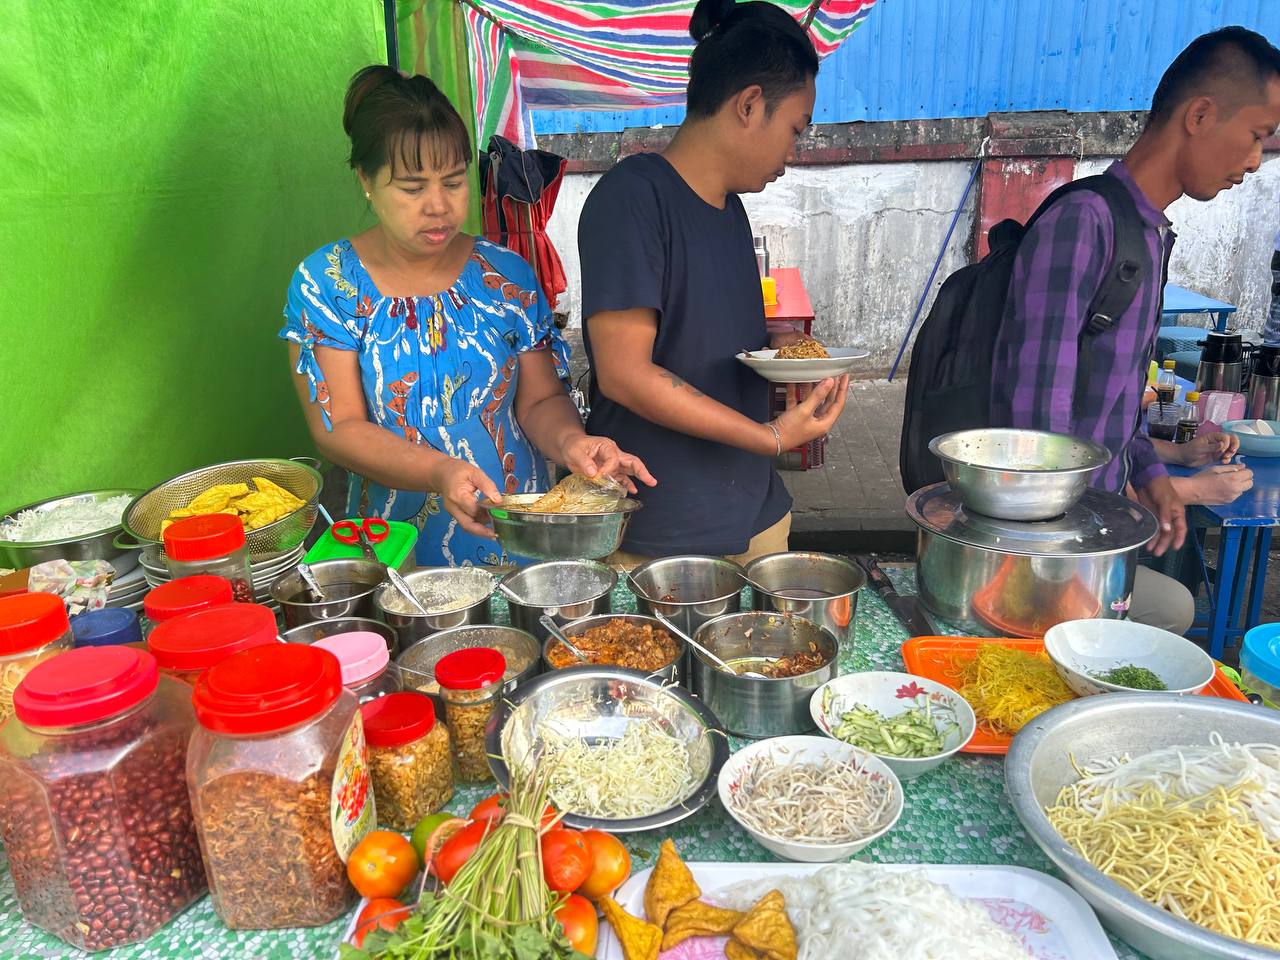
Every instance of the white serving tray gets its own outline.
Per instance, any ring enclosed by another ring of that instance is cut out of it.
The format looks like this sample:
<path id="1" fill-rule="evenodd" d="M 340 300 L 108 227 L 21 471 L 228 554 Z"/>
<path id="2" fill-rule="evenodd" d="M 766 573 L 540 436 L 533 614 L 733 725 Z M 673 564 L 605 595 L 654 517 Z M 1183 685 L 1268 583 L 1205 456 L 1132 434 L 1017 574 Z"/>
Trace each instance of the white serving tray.
<path id="1" fill-rule="evenodd" d="M 869 352 L 859 348 L 828 348 L 830 358 L 800 359 L 776 359 L 777 349 L 760 350 L 739 353 L 736 358 L 766 380 L 777 383 L 815 383 L 827 378 L 835 378 L 850 372 L 860 361 L 869 357 Z"/>
<path id="2" fill-rule="evenodd" d="M 1117 960 L 1117 956 L 1094 913 L 1083 898 L 1063 882 L 1040 872 L 1019 866 L 925 865 L 880 865 L 890 870 L 922 869 L 930 880 L 948 888 L 958 897 L 984 901 L 993 919 L 1025 943 L 1035 960 Z M 791 863 L 731 863 L 689 862 L 689 867 L 706 897 L 713 899 L 716 891 L 745 880 L 806 876 L 831 865 Z M 635 874 L 616 894 L 617 901 L 632 915 L 643 917 L 643 892 L 651 869 Z M 622 948 L 602 918 L 596 960 L 623 960 Z"/>

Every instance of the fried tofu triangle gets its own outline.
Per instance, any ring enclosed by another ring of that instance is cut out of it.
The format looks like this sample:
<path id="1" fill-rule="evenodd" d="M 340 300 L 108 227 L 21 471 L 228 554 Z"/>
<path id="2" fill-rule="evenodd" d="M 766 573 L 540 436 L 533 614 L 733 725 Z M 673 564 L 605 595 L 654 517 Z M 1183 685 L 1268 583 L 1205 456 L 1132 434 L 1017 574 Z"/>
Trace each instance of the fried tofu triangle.
<path id="1" fill-rule="evenodd" d="M 699 936 L 727 936 L 744 915 L 739 911 L 712 906 L 699 900 L 695 900 L 675 910 L 668 916 L 662 944 L 662 951 L 669 950 L 690 937 Z"/>
<path id="2" fill-rule="evenodd" d="M 600 902 L 600 906 L 606 919 L 622 947 L 624 960 L 656 960 L 658 955 L 662 938 L 662 930 L 655 925 L 630 915 L 613 898 L 605 896 Z"/>
<path id="3" fill-rule="evenodd" d="M 647 920 L 665 930 L 668 915 L 673 911 L 697 899 L 702 892 L 687 866 L 680 857 L 673 841 L 669 838 L 662 842 L 658 859 L 646 885 L 644 897 L 644 906 Z"/>

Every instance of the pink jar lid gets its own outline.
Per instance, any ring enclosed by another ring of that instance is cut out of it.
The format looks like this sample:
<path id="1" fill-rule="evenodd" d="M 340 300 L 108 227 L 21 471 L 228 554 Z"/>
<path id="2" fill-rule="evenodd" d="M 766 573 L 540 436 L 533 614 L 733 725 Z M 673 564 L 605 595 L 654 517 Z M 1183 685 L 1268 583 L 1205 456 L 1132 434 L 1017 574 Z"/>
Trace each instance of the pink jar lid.
<path id="1" fill-rule="evenodd" d="M 336 656 L 340 663 L 343 686 L 349 687 L 362 683 L 376 676 L 385 669 L 390 659 L 384 638 L 376 633 L 365 631 L 355 631 L 325 637 L 315 642 L 312 646 L 327 650 Z"/>

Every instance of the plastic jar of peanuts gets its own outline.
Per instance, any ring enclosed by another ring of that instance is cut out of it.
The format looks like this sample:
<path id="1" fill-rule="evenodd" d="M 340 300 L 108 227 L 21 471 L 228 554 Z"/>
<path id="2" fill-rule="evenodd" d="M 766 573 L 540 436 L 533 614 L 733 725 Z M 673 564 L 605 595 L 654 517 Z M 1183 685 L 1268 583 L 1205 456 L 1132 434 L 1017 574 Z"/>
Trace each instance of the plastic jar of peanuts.
<path id="1" fill-rule="evenodd" d="M 485 745 L 485 729 L 502 693 L 506 659 L 495 648 L 475 647 L 456 651 L 440 659 L 435 666 L 435 676 L 446 710 L 446 718 L 453 744 L 454 770 L 457 781 L 464 783 L 482 783 L 492 778 Z"/>
<path id="2" fill-rule="evenodd" d="M 258 646 L 279 642 L 275 615 L 268 607 L 256 604 L 226 603 L 176 617 L 158 624 L 148 636 L 147 647 L 157 660 L 162 673 L 192 685 L 201 673 L 235 653 Z"/>
<path id="3" fill-rule="evenodd" d="M 144 941 L 206 891 L 206 882 L 185 779 L 186 755 L 193 725 L 190 688 L 160 675 L 153 656 L 135 647 L 112 646 L 72 649 L 38 665 L 23 679 L 15 694 L 15 717 L 0 730 L 0 827 L 19 904 L 26 920 L 80 949 L 96 951 Z"/>
<path id="4" fill-rule="evenodd" d="M 63 600 L 53 594 L 25 593 L 0 599 L 0 724 L 13 714 L 13 695 L 20 681 L 39 663 L 72 647 L 74 639 Z"/>
<path id="5" fill-rule="evenodd" d="M 403 690 L 402 674 L 397 664 L 391 662 L 385 639 L 379 634 L 368 631 L 353 631 L 320 638 L 313 645 L 335 654 L 341 666 L 343 683 L 362 703 Z"/>
<path id="6" fill-rule="evenodd" d="M 224 924 L 234 929 L 271 929 L 323 925 L 350 910 L 358 898 L 347 877 L 346 862 L 355 845 L 375 826 L 376 813 L 369 778 L 366 746 L 356 697 L 342 686 L 339 662 L 330 652 L 307 644 L 266 644 L 236 653 L 206 670 L 196 681 L 192 697 L 197 722 L 188 757 L 187 779 L 214 909 Z"/>
<path id="7" fill-rule="evenodd" d="M 181 615 L 234 601 L 230 582 L 222 577 L 211 575 L 197 575 L 167 582 L 150 590 L 144 598 L 144 616 L 152 626 Z"/>
<path id="8" fill-rule="evenodd" d="M 253 603 L 254 594 L 248 549 L 243 525 L 238 517 L 227 514 L 210 514 L 184 518 L 170 524 L 164 531 L 164 549 L 171 577 L 175 580 L 202 574 L 221 576 L 231 584 L 234 602 Z"/>
<path id="9" fill-rule="evenodd" d="M 437 720 L 433 703 L 428 696 L 415 692 L 399 692 L 369 701 L 361 709 L 368 749 L 370 770 L 379 822 L 396 830 L 409 831 L 424 817 L 441 809 L 453 796 L 453 773 L 449 733 L 444 723 Z"/>

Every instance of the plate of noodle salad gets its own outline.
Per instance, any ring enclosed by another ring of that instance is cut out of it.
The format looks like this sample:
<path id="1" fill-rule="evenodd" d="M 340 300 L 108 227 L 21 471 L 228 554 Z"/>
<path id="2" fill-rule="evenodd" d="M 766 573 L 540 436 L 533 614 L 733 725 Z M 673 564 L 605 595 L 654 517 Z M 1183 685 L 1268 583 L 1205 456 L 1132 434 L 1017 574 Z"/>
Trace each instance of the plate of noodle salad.
<path id="1" fill-rule="evenodd" d="M 814 383 L 848 374 L 862 361 L 870 356 L 869 351 L 854 347 L 825 347 L 816 340 L 805 340 L 779 350 L 769 349 L 739 352 L 737 359 L 766 380 L 776 383 Z"/>

